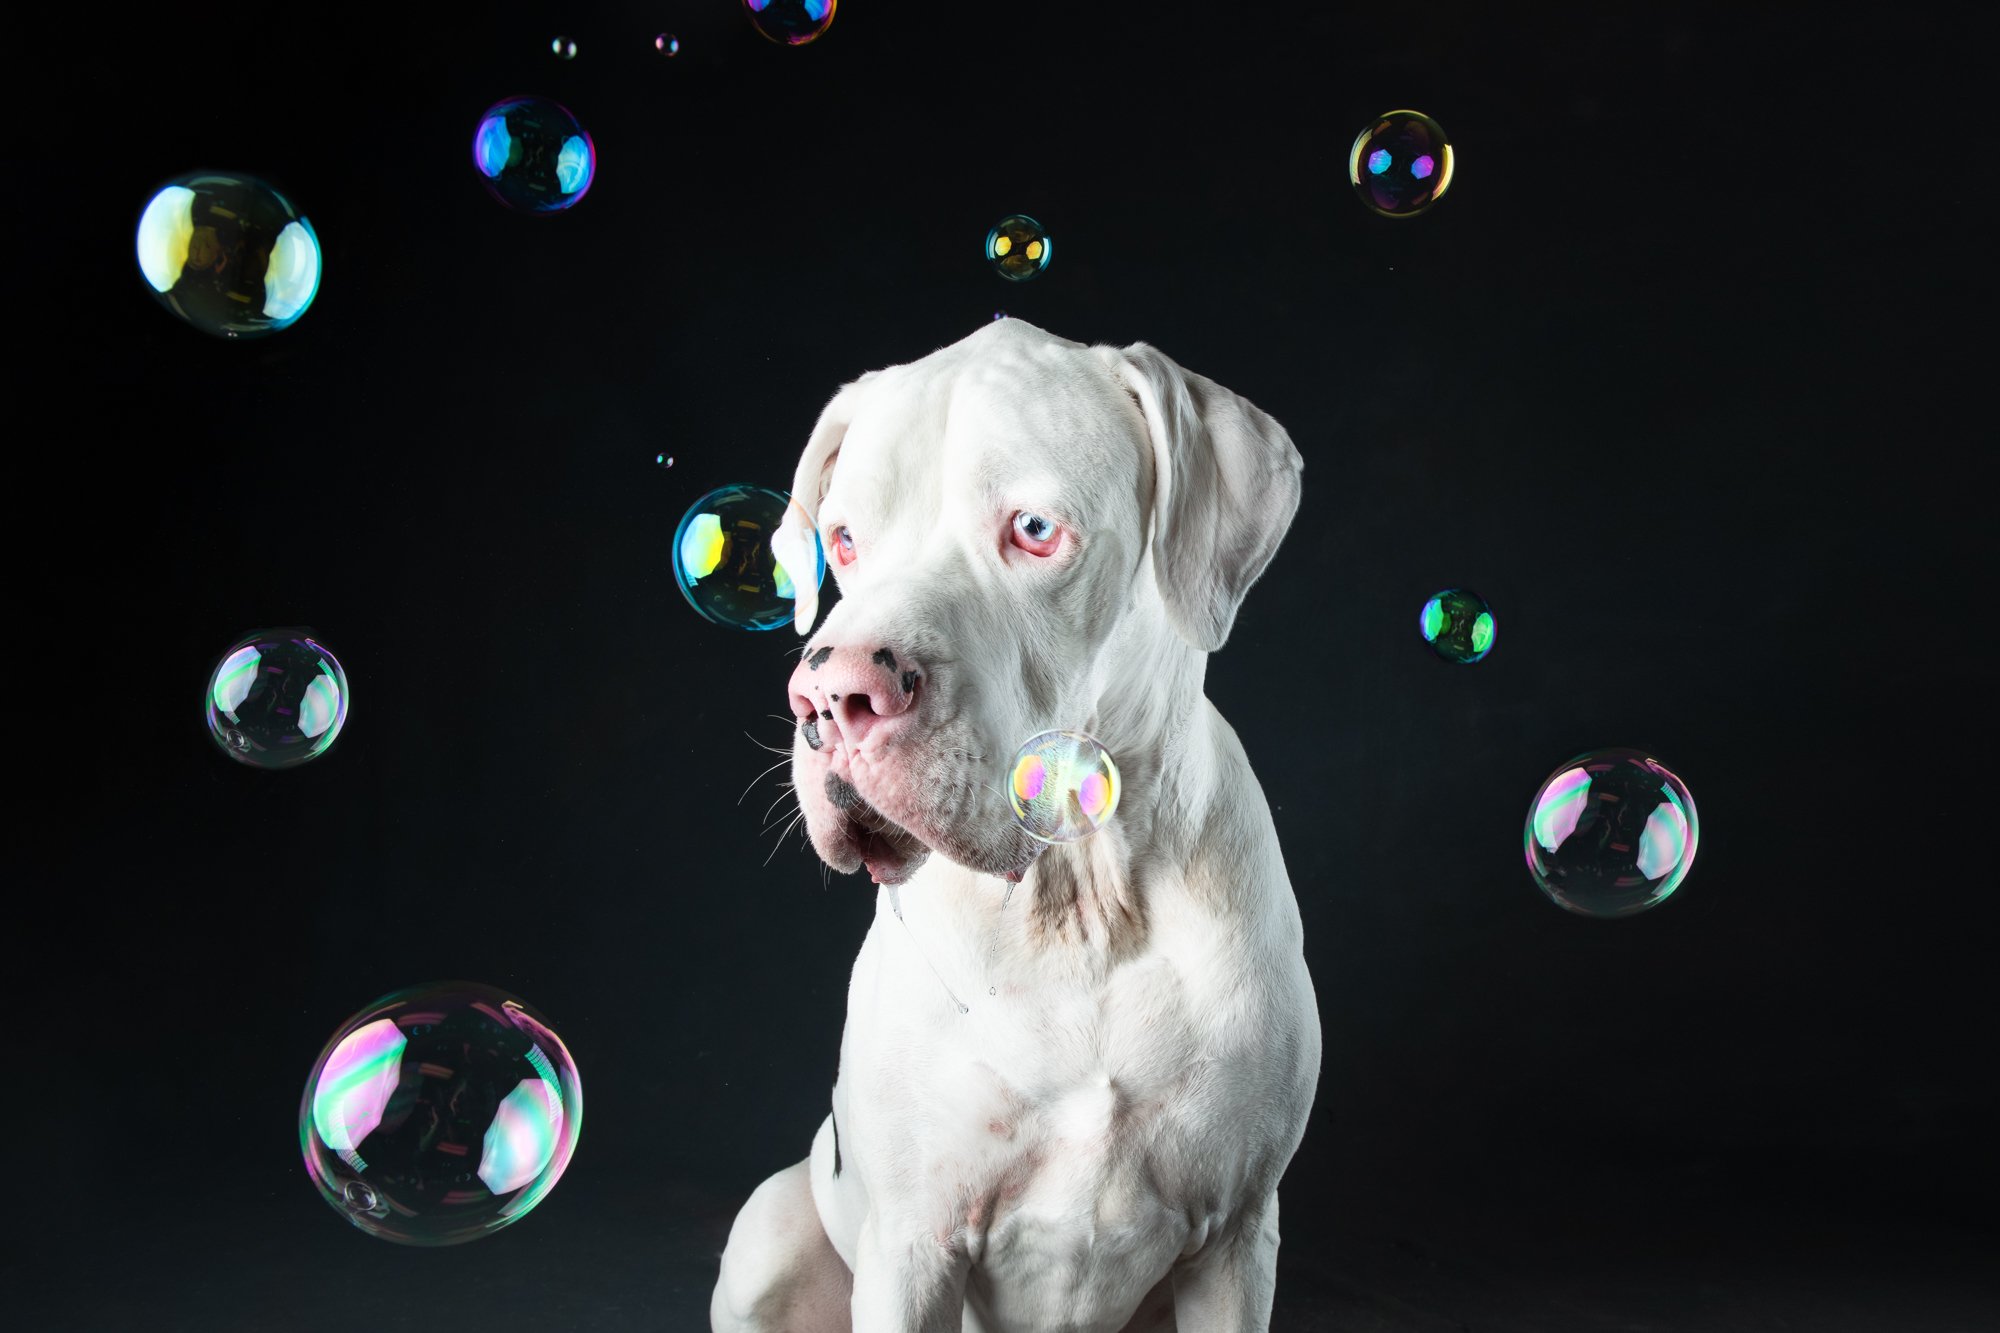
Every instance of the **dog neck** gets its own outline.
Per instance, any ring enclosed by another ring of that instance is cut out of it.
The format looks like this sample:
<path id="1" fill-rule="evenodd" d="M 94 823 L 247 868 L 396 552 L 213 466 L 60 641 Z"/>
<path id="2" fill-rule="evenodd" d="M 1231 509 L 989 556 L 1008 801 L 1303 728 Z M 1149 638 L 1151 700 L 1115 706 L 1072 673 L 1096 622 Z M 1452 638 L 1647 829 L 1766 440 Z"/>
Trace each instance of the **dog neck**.
<path id="1" fill-rule="evenodd" d="M 1078 842 L 1051 844 L 1016 885 L 933 856 L 918 873 L 925 889 L 907 894 L 885 886 L 877 903 L 900 923 L 959 1014 L 989 1003 L 1003 985 L 1033 986 L 1032 977 L 1091 986 L 1108 979 L 1121 964 L 1149 954 L 1165 903 L 1172 896 L 1222 914 L 1233 909 L 1211 898 L 1254 892 L 1270 870 L 1257 862 L 1256 842 L 1274 842 L 1263 801 L 1216 800 L 1217 791 L 1255 789 L 1256 781 L 1234 733 L 1201 692 L 1207 657 L 1161 624 L 1143 633 L 1122 631 L 1087 731 L 1105 741 L 1120 769 L 1121 797 L 1113 819 Z"/>
<path id="2" fill-rule="evenodd" d="M 1163 613 L 1130 615 L 1102 660 L 1095 714 L 1087 729 L 1107 746 L 1119 768 L 1121 791 L 1116 815 L 1104 828 L 1080 841 L 1050 845 L 1024 876 L 1025 943 L 1038 950 L 1087 952 L 1110 964 L 1143 951 L 1147 937 L 1146 885 L 1158 876 L 1175 874 L 1188 865 L 1209 812 L 1219 753 L 1211 724 L 1221 722 L 1202 694 L 1207 656 L 1173 632 Z"/>

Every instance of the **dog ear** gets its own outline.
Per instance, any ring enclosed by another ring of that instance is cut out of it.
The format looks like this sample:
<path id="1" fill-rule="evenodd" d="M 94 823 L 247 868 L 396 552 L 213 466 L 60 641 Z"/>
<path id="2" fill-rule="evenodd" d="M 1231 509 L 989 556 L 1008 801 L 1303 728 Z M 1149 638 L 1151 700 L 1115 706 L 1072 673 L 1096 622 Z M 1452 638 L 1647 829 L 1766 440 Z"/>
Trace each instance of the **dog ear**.
<path id="1" fill-rule="evenodd" d="M 818 583 L 803 576 L 816 568 L 815 547 L 819 506 L 830 486 L 833 468 L 859 397 L 857 391 L 880 372 L 869 371 L 839 391 L 824 408 L 808 440 L 796 470 L 784 521 L 772 536 L 772 551 L 779 564 L 794 574 L 795 631 L 802 637 L 810 634 L 817 615 Z"/>
<path id="2" fill-rule="evenodd" d="M 1153 450 L 1155 483 L 1150 539 L 1157 583 L 1176 631 L 1195 647 L 1211 652 L 1223 647 L 1245 594 L 1270 562 L 1300 503 L 1303 460 L 1283 427 L 1241 396 L 1202 376 L 1186 371 L 1152 346 L 1138 342 L 1121 350 L 1104 348 L 1145 419 Z"/>

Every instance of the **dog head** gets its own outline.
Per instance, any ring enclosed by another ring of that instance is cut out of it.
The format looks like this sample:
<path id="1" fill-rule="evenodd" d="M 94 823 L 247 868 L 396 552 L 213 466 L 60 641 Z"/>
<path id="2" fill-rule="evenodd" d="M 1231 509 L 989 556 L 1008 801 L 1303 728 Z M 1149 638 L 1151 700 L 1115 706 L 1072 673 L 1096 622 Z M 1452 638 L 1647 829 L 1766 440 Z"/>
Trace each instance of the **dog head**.
<path id="1" fill-rule="evenodd" d="M 1198 694 L 1200 656 L 1223 646 L 1244 594 L 1270 561 L 1299 503 L 1301 460 L 1285 431 L 1256 407 L 1147 346 L 1086 347 L 1009 318 L 916 362 L 866 374 L 833 397 L 808 440 L 795 477 L 793 529 L 779 534 L 780 551 L 810 551 L 814 523 L 842 597 L 816 631 L 817 591 L 799 584 L 796 628 L 810 639 L 789 684 L 796 734 L 792 776 L 815 850 L 843 874 L 865 866 L 878 884 L 902 883 L 932 851 L 978 872 L 1019 879 L 1045 846 L 1017 824 L 1005 786 L 1016 746 L 1046 729 L 1092 730 L 1114 715 L 1131 730 L 1170 725 L 1152 695 L 1172 662 L 1193 662 L 1192 692 Z M 1099 734 L 1116 757 L 1144 736 Z"/>

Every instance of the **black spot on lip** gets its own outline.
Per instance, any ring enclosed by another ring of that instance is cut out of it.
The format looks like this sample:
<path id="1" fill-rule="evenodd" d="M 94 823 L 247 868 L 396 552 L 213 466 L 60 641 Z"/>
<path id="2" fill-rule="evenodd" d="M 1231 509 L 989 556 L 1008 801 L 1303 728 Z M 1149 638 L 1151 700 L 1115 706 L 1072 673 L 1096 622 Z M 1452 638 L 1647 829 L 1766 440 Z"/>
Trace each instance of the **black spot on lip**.
<path id="1" fill-rule="evenodd" d="M 834 1160 L 832 1174 L 837 1178 L 842 1168 L 842 1161 L 839 1147 L 837 1117 L 830 1111 L 829 1117 L 832 1127 L 833 1134 Z"/>
<path id="2" fill-rule="evenodd" d="M 819 715 L 821 719 L 832 720 L 832 712 L 823 710 Z"/>
<path id="3" fill-rule="evenodd" d="M 810 749 L 817 751 L 822 748 L 823 743 L 819 731 L 816 718 L 807 718 L 802 725 L 802 731 Z"/>
<path id="4" fill-rule="evenodd" d="M 890 649 L 884 647 L 876 650 L 871 657 L 871 661 L 886 668 L 892 673 L 896 672 L 897 668 L 894 656 Z"/>
<path id="5" fill-rule="evenodd" d="M 807 660 L 808 669 L 817 670 L 829 658 L 833 650 L 830 646 L 823 647 L 811 655 Z"/>
<path id="6" fill-rule="evenodd" d="M 824 787 L 828 801 L 837 810 L 846 811 L 865 807 L 866 803 L 853 786 L 833 774 L 826 774 Z"/>
<path id="7" fill-rule="evenodd" d="M 913 691 L 918 675 L 915 671 L 907 671 L 902 673 L 901 680 L 902 689 L 906 694 Z"/>

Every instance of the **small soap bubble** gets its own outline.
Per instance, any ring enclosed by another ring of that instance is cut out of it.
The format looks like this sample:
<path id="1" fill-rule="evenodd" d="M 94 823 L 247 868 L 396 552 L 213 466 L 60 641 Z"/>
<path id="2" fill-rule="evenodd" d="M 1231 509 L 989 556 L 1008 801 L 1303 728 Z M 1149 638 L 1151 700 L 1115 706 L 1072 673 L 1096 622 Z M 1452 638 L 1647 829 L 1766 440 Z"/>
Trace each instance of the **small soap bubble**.
<path id="1" fill-rule="evenodd" d="M 788 46 L 798 46 L 811 42 L 823 34 L 834 18 L 838 0 L 744 0 L 744 9 L 755 29 L 771 41 Z"/>
<path id="2" fill-rule="evenodd" d="M 258 178 L 239 172 L 192 172 L 173 178 L 152 195 L 139 220 L 136 238 L 137 259 L 145 282 L 164 307 L 204 332 L 231 339 L 262 336 L 291 326 L 312 303 L 320 282 L 321 250 L 313 227 L 285 194 Z"/>
<path id="3" fill-rule="evenodd" d="M 665 469 L 671 469 L 674 464 L 674 458 L 664 453 L 656 454 L 655 465 Z"/>
<path id="4" fill-rule="evenodd" d="M 1489 653 L 1494 643 L 1497 624 L 1489 605 L 1478 593 L 1464 589 L 1447 589 L 1436 594 L 1425 603 L 1420 613 L 1420 632 L 1431 650 L 1443 660 L 1460 664 L 1477 663 Z"/>
<path id="5" fill-rule="evenodd" d="M 1047 842 L 1072 842 L 1098 830 L 1115 813 L 1120 794 L 1120 774 L 1108 751 L 1092 737 L 1079 732 L 1054 730 L 1033 736 L 1018 749 L 1009 772 L 1009 798 L 1016 818 L 1030 835 Z"/>
<path id="6" fill-rule="evenodd" d="M 546 98 L 519 95 L 494 104 L 481 119 L 474 135 L 473 160 L 492 196 L 509 207 L 535 216 L 564 211 L 583 197 L 593 181 L 597 161 L 592 139 L 568 110 Z"/>
<path id="7" fill-rule="evenodd" d="M 211 674 L 206 697 L 206 722 L 210 734 L 225 754 L 252 767 L 274 770 L 295 767 L 324 753 L 335 742 L 347 718 L 350 690 L 338 659 L 308 629 L 260 631 L 240 639 L 225 653 Z"/>
<path id="8" fill-rule="evenodd" d="M 330 1207 L 373 1237 L 415 1246 L 446 1246 L 476 1239 L 520 1219 L 548 1194 L 569 1164 L 580 1134 L 582 1101 L 577 1067 L 548 1021 L 519 998 L 478 983 L 450 982 L 413 987 L 384 997 L 348 1019 L 323 1048 L 307 1080 L 299 1114 L 301 1147 L 309 1176 Z"/>
<path id="9" fill-rule="evenodd" d="M 709 492 L 693 504 L 680 521 L 672 544 L 676 582 L 693 609 L 716 625 L 749 630 L 769 630 L 791 623 L 801 600 L 813 605 L 826 568 L 824 555 L 811 517 L 784 493 L 753 485 L 730 485 Z"/>
<path id="10" fill-rule="evenodd" d="M 1423 212 L 1444 196 L 1453 178 L 1454 152 L 1439 123 L 1424 114 L 1409 110 L 1396 110 L 1376 118 L 1358 134 L 1350 153 L 1349 178 L 1365 206 L 1387 217 L 1409 217 Z"/>
<path id="11" fill-rule="evenodd" d="M 551 51 L 558 59 L 567 60 L 574 59 L 577 53 L 577 44 L 571 39 L 562 36 L 558 36 L 551 41 Z"/>
<path id="12" fill-rule="evenodd" d="M 1008 318 L 1007 312 L 1003 310 L 994 311 L 993 318 L 994 322 Z"/>
<path id="13" fill-rule="evenodd" d="M 1009 215 L 990 230 L 985 243 L 986 256 L 998 274 L 1012 281 L 1026 281 L 1037 276 L 1047 268 L 1051 258 L 1052 242 L 1038 221 L 1023 215 Z"/>
<path id="14" fill-rule="evenodd" d="M 1632 915 L 1663 903 L 1685 878 L 1697 850 L 1698 820 L 1691 794 L 1678 776 L 1644 750 L 1609 748 L 1588 752 L 1559 767 L 1538 789 L 1529 811 L 1524 832 L 1524 857 L 1535 884 L 1556 904 L 1580 915 L 1607 919 Z"/>
<path id="15" fill-rule="evenodd" d="M 653 40 L 656 51 L 662 55 L 670 58 L 678 55 L 680 48 L 680 43 L 677 37 L 668 33 L 661 33 Z"/>

